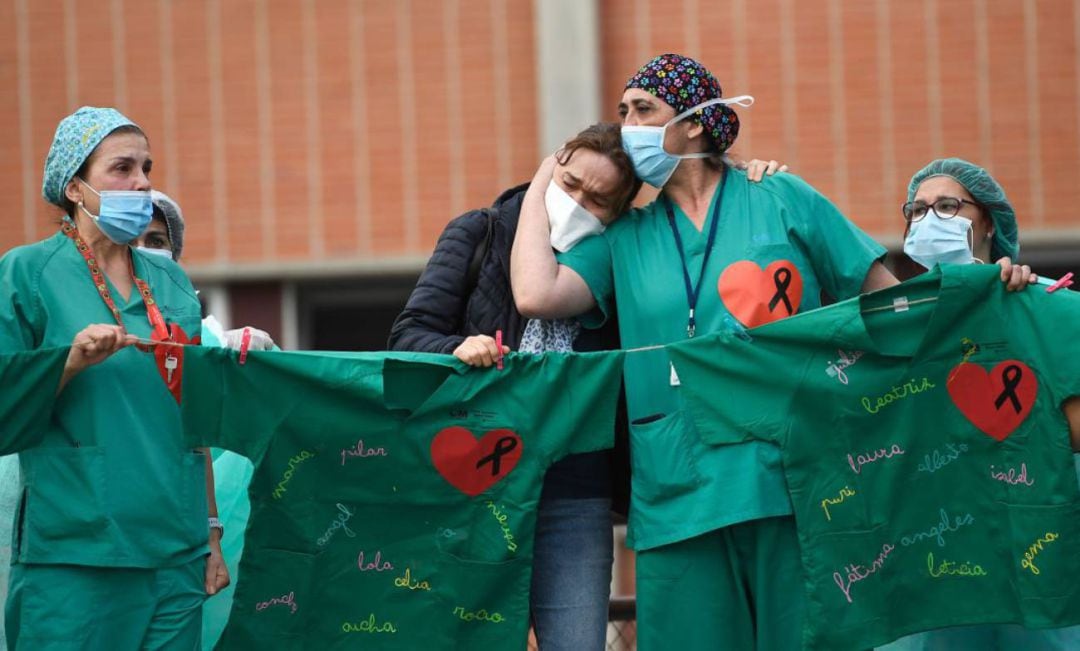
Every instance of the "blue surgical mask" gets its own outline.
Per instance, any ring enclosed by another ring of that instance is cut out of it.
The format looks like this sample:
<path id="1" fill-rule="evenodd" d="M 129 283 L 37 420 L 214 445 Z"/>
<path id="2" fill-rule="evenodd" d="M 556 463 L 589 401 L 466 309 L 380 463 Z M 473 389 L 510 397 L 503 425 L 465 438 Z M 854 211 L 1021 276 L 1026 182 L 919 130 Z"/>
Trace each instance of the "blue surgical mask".
<path id="1" fill-rule="evenodd" d="M 912 223 L 904 243 L 904 252 L 913 260 L 929 270 L 936 264 L 969 264 L 978 261 L 973 255 L 973 241 L 972 220 L 958 216 L 943 219 L 931 208 L 921 220 Z"/>
<path id="2" fill-rule="evenodd" d="M 99 214 L 90 213 L 81 201 L 78 207 L 92 219 L 101 232 L 112 241 L 118 244 L 127 244 L 142 234 L 151 222 L 153 206 L 150 191 L 97 191 L 84 180 L 80 178 L 78 180 L 100 198 Z"/>
<path id="3" fill-rule="evenodd" d="M 621 130 L 623 147 L 631 159 L 637 176 L 643 181 L 657 188 L 662 188 L 670 178 L 682 159 L 693 158 L 708 158 L 714 154 L 705 152 L 679 155 L 669 154 L 663 146 L 667 128 L 673 124 L 692 115 L 696 112 L 713 105 L 733 104 L 747 108 L 753 104 L 754 98 L 750 96 L 740 96 L 732 98 L 716 98 L 697 105 L 677 115 L 662 126 L 623 126 Z"/>
<path id="4" fill-rule="evenodd" d="M 148 255 L 157 256 L 173 260 L 174 258 L 172 251 L 168 249 L 145 247 L 134 247 L 136 250 Z"/>

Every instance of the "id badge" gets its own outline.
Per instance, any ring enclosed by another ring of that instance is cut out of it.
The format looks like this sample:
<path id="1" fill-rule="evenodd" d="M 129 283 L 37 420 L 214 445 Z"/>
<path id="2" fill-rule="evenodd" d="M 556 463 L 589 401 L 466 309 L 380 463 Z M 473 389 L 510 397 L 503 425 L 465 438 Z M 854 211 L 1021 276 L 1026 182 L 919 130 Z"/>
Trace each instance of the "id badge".
<path id="1" fill-rule="evenodd" d="M 673 362 L 669 362 L 670 368 L 670 386 L 680 386 L 681 384 L 679 377 L 675 369 Z"/>

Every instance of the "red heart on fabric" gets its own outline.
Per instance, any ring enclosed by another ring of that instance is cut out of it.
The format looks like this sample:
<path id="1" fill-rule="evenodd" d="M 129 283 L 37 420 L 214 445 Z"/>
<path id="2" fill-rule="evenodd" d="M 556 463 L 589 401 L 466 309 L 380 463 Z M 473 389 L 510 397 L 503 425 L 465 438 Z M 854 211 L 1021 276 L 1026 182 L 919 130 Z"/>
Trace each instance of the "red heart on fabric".
<path id="1" fill-rule="evenodd" d="M 1005 360 L 989 371 L 976 364 L 963 362 L 954 368 L 949 374 L 948 390 L 953 402 L 965 417 L 981 431 L 998 441 L 1002 441 L 1014 432 L 1030 413 L 1037 395 L 1038 383 L 1035 373 L 1025 363 L 1015 360 Z"/>
<path id="2" fill-rule="evenodd" d="M 170 345 L 157 345 L 152 348 L 158 370 L 168 389 L 179 405 L 181 398 L 184 346 Z M 174 323 L 168 325 L 170 332 L 170 341 L 177 344 L 190 345 L 198 345 L 201 338 L 197 337 L 193 340 L 189 339 L 184 330 L 178 325 Z M 156 341 L 161 341 L 155 333 L 151 338 Z"/>
<path id="3" fill-rule="evenodd" d="M 785 318 L 798 312 L 803 292 L 803 281 L 796 265 L 789 260 L 776 260 L 763 269 L 753 261 L 743 260 L 728 266 L 720 276 L 718 286 L 720 296 L 727 310 L 745 326 L 751 328 Z"/>
<path id="4" fill-rule="evenodd" d="M 505 477 L 514 469 L 522 454 L 522 441 L 516 433 L 507 429 L 491 430 L 478 440 L 470 430 L 458 425 L 440 430 L 431 443 L 431 456 L 436 469 L 449 483 L 460 491 L 470 496 L 477 496 Z"/>

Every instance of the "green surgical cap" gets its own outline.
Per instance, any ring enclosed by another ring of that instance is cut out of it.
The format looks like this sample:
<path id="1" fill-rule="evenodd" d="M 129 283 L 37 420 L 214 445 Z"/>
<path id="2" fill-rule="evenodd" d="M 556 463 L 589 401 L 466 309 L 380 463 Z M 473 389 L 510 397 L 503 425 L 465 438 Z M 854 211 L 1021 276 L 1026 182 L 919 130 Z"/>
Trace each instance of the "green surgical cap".
<path id="1" fill-rule="evenodd" d="M 137 126 L 133 122 L 113 108 L 83 107 L 59 122 L 45 164 L 42 191 L 43 196 L 49 203 L 62 207 L 65 187 L 104 138 L 117 129 L 124 126 Z"/>
<path id="2" fill-rule="evenodd" d="M 908 202 L 913 200 L 920 184 L 931 177 L 944 176 L 951 178 L 964 187 L 974 199 L 988 210 L 994 226 L 994 234 L 991 247 L 992 262 L 1006 256 L 1015 261 L 1019 254 L 1018 227 L 1014 210 L 1006 196 L 1004 190 L 985 169 L 965 160 L 957 158 L 935 159 L 912 177 L 908 189 Z"/>

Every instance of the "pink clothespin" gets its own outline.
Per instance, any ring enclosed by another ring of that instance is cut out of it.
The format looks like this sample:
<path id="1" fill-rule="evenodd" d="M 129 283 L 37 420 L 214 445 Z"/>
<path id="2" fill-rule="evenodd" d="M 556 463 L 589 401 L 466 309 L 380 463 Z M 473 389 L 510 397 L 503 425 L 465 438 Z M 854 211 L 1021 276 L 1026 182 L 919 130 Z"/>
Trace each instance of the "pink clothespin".
<path id="1" fill-rule="evenodd" d="M 502 333 L 501 329 L 496 331 L 495 341 L 498 349 L 497 370 L 504 370 L 503 358 L 503 354 L 502 349 L 503 345 L 502 341 L 503 341 Z"/>
<path id="2" fill-rule="evenodd" d="M 251 340 L 251 332 L 249 327 L 244 327 L 242 334 L 241 343 L 239 353 L 239 365 L 245 365 Z"/>
<path id="3" fill-rule="evenodd" d="M 1049 287 L 1046 289 L 1047 293 L 1051 293 L 1059 289 L 1067 288 L 1074 284 L 1072 279 L 1074 275 L 1072 272 L 1069 272 Z"/>

